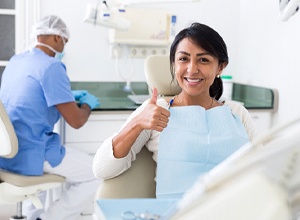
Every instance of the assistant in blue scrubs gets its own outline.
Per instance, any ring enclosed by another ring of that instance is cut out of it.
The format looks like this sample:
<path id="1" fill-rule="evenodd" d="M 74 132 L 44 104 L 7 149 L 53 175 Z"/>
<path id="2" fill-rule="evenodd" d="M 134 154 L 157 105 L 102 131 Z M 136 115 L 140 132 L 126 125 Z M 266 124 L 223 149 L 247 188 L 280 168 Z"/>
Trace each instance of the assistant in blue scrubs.
<path id="1" fill-rule="evenodd" d="M 81 104 L 77 105 L 70 85 L 70 81 L 67 75 L 65 64 L 61 62 L 64 48 L 69 38 L 69 32 L 64 22 L 58 16 L 47 16 L 39 21 L 33 28 L 33 34 L 36 40 L 34 48 L 12 57 L 4 71 L 1 85 L 0 96 L 16 132 L 19 144 L 19 150 L 16 156 L 11 159 L 0 158 L 0 168 L 21 174 L 37 176 L 43 174 L 44 172 L 58 174 L 66 177 L 66 181 L 70 186 L 57 202 L 53 203 L 47 210 L 37 210 L 31 204 L 24 206 L 24 212 L 28 219 L 73 219 L 77 219 L 87 203 L 92 201 L 97 188 L 100 182 L 96 180 L 92 172 L 92 157 L 82 152 L 62 146 L 59 134 L 53 132 L 55 123 L 62 117 L 73 128 L 80 128 L 87 121 L 92 109 L 99 105 L 99 99 L 86 91 L 76 97 Z"/>
<path id="2" fill-rule="evenodd" d="M 54 125 L 61 116 L 55 105 L 75 101 L 71 89 L 69 79 L 66 73 L 66 67 L 62 62 L 48 55 L 38 48 L 33 49 L 12 57 L 3 74 L 0 96 L 13 124 L 18 137 L 19 145 L 19 153 L 12 159 L 8 159 L 0 158 L 0 164 L 1 168 L 26 175 L 42 175 L 44 162 L 45 160 L 49 162 L 51 166 L 55 167 L 61 162 L 65 154 L 65 149 L 61 144 L 59 135 L 53 132 Z"/>

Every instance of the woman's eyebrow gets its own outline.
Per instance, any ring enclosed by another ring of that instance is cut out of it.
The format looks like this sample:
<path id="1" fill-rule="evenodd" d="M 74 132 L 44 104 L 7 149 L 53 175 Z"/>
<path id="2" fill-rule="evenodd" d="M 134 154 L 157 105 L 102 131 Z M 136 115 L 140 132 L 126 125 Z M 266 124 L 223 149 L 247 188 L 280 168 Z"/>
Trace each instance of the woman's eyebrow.
<path id="1" fill-rule="evenodd" d="M 211 57 L 211 54 L 207 52 L 202 52 L 204 53 L 199 53 L 195 56 L 199 57 L 197 56 L 210 55 Z M 188 53 L 184 51 L 178 51 L 177 54 L 184 54 L 188 56 L 190 56 L 190 53 Z"/>
<path id="2" fill-rule="evenodd" d="M 195 56 L 197 56 L 210 55 L 211 57 L 211 54 L 207 52 L 202 52 L 204 53 L 199 53 Z"/>
<path id="3" fill-rule="evenodd" d="M 177 54 L 183 54 L 189 56 L 190 56 L 190 54 L 184 51 L 178 51 Z"/>

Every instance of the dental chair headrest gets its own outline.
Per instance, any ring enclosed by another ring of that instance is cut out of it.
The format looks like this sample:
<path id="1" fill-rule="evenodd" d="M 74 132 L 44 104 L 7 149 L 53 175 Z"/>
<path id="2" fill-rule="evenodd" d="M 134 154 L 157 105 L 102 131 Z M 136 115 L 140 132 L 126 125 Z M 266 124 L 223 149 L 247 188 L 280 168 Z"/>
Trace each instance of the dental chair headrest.
<path id="1" fill-rule="evenodd" d="M 149 86 L 149 93 L 151 88 L 151 91 L 153 87 L 156 87 L 158 91 L 158 94 L 165 96 L 173 96 L 180 93 L 181 89 L 177 83 L 176 78 L 173 82 L 170 70 L 169 56 L 167 55 L 151 55 L 145 59 L 144 65 L 144 69 L 148 86 Z"/>

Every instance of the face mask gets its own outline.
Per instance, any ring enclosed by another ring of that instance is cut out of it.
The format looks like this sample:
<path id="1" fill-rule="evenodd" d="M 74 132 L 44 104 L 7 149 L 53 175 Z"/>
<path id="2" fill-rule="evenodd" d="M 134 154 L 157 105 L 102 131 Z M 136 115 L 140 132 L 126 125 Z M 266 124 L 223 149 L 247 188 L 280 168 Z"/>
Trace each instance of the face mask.
<path id="1" fill-rule="evenodd" d="M 55 58 L 61 61 L 64 56 L 65 52 L 64 53 L 64 48 L 62 52 L 59 52 L 55 50 L 55 49 L 48 45 L 37 41 L 36 44 L 37 45 L 39 45 L 44 46 L 48 48 L 55 53 L 54 59 Z M 63 37 L 62 38 L 64 45 L 65 47 L 65 41 Z"/>
<path id="2" fill-rule="evenodd" d="M 55 57 L 56 59 L 61 60 L 63 59 L 61 58 L 63 58 L 65 54 L 64 50 L 64 48 L 62 52 L 56 52 Z M 63 37 L 62 38 L 64 46 L 65 48 L 65 41 Z"/>
<path id="3" fill-rule="evenodd" d="M 56 52 L 55 54 L 55 58 L 59 60 L 63 60 L 62 59 L 65 53 L 64 51 L 60 52 Z"/>

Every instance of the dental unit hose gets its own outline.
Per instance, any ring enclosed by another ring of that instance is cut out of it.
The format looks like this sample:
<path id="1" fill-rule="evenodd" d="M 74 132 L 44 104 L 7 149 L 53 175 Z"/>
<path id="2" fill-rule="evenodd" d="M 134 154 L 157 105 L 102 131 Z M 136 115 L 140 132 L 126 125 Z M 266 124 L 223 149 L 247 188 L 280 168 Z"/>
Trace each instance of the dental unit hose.
<path id="1" fill-rule="evenodd" d="M 130 63 L 130 70 L 128 71 L 129 73 L 128 75 L 124 75 L 124 72 L 126 71 L 121 71 L 120 64 L 120 58 L 119 60 L 120 54 L 118 54 L 118 50 L 116 49 L 114 50 L 114 54 L 116 58 L 116 70 L 121 77 L 126 83 L 126 84 L 123 89 L 126 92 L 131 92 L 134 96 L 135 94 L 131 86 L 131 82 L 130 79 L 132 78 L 133 74 L 133 62 L 129 55 L 128 48 L 126 45 L 122 45 L 122 51 L 124 55 L 122 56 L 124 57 L 123 59 L 124 63 L 122 64 Z M 130 60 L 130 62 L 124 62 L 127 61 Z M 127 68 L 123 68 L 126 70 L 127 70 Z"/>

